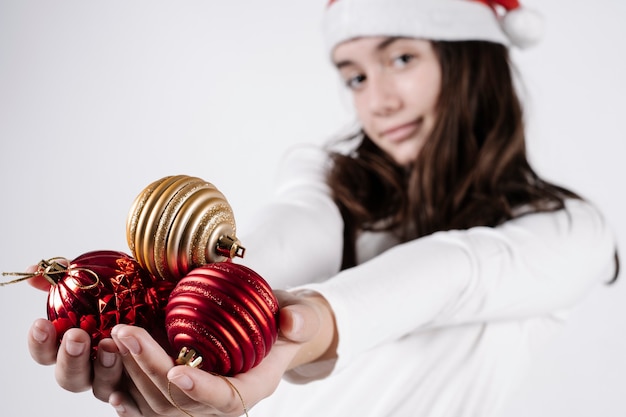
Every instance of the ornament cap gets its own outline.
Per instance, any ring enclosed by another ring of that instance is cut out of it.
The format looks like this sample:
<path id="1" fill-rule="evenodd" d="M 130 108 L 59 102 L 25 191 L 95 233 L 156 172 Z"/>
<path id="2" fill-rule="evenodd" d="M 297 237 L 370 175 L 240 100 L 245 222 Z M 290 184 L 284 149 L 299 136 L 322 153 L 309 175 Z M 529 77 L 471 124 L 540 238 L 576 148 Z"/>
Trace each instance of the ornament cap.
<path id="1" fill-rule="evenodd" d="M 60 279 L 68 270 L 67 266 L 60 263 L 53 259 L 49 260 L 44 260 L 40 261 L 38 265 L 39 269 L 37 273 L 42 275 L 45 279 L 53 285 L 56 285 Z"/>
<path id="2" fill-rule="evenodd" d="M 198 356 L 197 352 L 193 349 L 190 349 L 186 347 L 182 347 L 180 351 L 178 357 L 175 362 L 179 365 L 184 365 L 189 366 L 193 368 L 199 368 L 203 360 L 202 356 Z"/>
<path id="3" fill-rule="evenodd" d="M 241 246 L 241 242 L 236 238 L 228 235 L 222 235 L 218 240 L 216 247 L 216 252 L 225 257 L 230 258 L 239 257 L 243 258 L 245 253 L 245 247 Z"/>

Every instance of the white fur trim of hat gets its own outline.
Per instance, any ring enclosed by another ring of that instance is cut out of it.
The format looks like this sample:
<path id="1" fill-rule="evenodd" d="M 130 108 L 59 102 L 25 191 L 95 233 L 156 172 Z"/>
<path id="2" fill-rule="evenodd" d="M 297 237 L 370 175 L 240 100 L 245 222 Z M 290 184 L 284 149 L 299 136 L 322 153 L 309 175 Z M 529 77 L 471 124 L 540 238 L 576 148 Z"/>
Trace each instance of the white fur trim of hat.
<path id="1" fill-rule="evenodd" d="M 517 0 L 330 0 L 323 21 L 323 30 L 327 49 L 331 52 L 339 43 L 355 38 L 367 36 L 391 36 L 410 37 L 444 41 L 480 40 L 489 41 L 522 48 L 533 46 L 540 41 L 543 35 L 543 21 L 541 16 L 532 10 L 521 7 Z"/>

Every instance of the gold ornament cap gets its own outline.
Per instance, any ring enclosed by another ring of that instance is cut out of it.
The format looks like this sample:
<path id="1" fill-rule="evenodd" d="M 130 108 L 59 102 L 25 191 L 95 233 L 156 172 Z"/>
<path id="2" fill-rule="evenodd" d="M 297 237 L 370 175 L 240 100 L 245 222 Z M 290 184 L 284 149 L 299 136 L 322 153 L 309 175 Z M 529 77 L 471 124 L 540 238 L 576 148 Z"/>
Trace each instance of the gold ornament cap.
<path id="1" fill-rule="evenodd" d="M 132 205 L 127 218 L 126 229 L 127 241 L 132 254 L 141 266 L 154 275 L 166 280 L 177 281 L 193 269 L 207 263 L 218 262 L 237 256 L 243 257 L 245 249 L 236 237 L 236 227 L 232 209 L 225 197 L 213 184 L 196 177 L 179 175 L 165 177 L 150 184 L 138 195 Z"/>

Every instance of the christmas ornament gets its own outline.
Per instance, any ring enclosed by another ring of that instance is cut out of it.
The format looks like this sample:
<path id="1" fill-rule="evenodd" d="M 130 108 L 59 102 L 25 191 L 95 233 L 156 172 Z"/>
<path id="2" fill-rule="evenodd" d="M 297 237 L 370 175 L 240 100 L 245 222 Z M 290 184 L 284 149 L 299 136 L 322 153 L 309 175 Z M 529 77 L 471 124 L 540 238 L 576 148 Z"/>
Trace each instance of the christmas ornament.
<path id="1" fill-rule="evenodd" d="M 208 371 L 221 375 L 233 375 L 244 372 L 257 365 L 269 352 L 277 337 L 277 326 L 278 303 L 268 283 L 254 271 L 242 265 L 228 261 L 204 265 L 195 269 L 179 281 L 170 296 L 166 309 L 165 325 L 169 341 L 174 351 L 179 351 L 178 363 L 193 366 L 201 366 Z"/>
<path id="2" fill-rule="evenodd" d="M 132 254 L 142 266 L 154 275 L 170 281 L 177 281 L 194 268 L 212 262 L 218 262 L 238 256 L 242 257 L 245 250 L 235 235 L 236 228 L 232 209 L 222 193 L 212 184 L 199 178 L 182 175 L 165 177 L 147 186 L 136 198 L 127 217 L 126 232 L 128 244 Z"/>
<path id="3" fill-rule="evenodd" d="M 36 271 L 32 273 L 18 273 L 25 279 L 42 275 L 51 285 L 48 293 L 47 312 L 48 319 L 55 325 L 59 344 L 65 332 L 71 328 L 80 328 L 91 334 L 92 346 L 92 357 L 96 354 L 98 341 L 109 336 L 114 325 L 121 323 L 145 327 L 161 345 L 168 349 L 164 326 L 164 310 L 169 295 L 175 284 L 167 281 L 158 281 L 146 271 L 130 256 L 122 252 L 102 250 L 85 253 L 71 261 L 61 258 L 40 261 Z"/>

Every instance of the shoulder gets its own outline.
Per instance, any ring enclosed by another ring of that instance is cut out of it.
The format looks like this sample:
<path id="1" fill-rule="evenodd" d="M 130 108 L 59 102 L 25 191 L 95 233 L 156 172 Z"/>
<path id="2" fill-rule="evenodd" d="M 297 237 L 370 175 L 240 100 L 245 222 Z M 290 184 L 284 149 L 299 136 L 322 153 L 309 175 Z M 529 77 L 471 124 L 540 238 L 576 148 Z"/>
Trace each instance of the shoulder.
<path id="1" fill-rule="evenodd" d="M 278 187 L 285 184 L 294 184 L 302 182 L 306 182 L 325 183 L 327 175 L 332 163 L 328 151 L 318 145 L 310 144 L 300 144 L 291 147 L 283 154 L 279 160 L 276 174 Z"/>
<path id="2" fill-rule="evenodd" d="M 275 193 L 279 195 L 288 196 L 293 199 L 297 195 L 314 193 L 317 195 L 329 195 L 330 191 L 327 182 L 327 177 L 332 163 L 328 152 L 322 146 L 311 144 L 298 144 L 287 149 L 283 154 L 279 160 L 276 168 L 274 185 Z"/>
<path id="3" fill-rule="evenodd" d="M 348 155 L 352 154 L 357 149 L 363 138 L 359 135 L 354 135 L 345 139 L 335 140 L 323 145 L 311 143 L 301 143 L 289 147 L 283 155 L 283 161 L 300 160 L 329 161 L 332 154 Z"/>
<path id="4" fill-rule="evenodd" d="M 318 145 L 310 143 L 301 143 L 290 147 L 285 151 L 280 160 L 281 165 L 293 164 L 296 163 L 310 163 L 317 164 L 315 163 L 325 164 L 329 159 L 329 151 Z"/>

